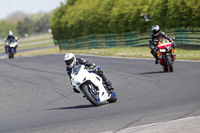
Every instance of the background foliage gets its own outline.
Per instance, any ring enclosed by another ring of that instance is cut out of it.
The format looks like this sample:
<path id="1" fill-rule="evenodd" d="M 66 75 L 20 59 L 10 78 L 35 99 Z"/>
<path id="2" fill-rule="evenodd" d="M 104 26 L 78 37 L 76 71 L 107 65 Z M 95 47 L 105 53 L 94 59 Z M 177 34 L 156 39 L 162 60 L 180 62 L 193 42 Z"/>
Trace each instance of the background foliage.
<path id="1" fill-rule="evenodd" d="M 50 16 L 46 14 L 45 13 L 42 17 L 37 20 L 34 20 L 28 17 L 25 17 L 23 21 L 19 21 L 17 25 L 17 30 L 20 36 L 24 36 L 26 34 L 30 34 L 28 35 L 35 34 L 47 33 L 49 28 L 50 28 L 49 23 L 49 18 Z"/>
<path id="2" fill-rule="evenodd" d="M 0 20 L 0 41 L 4 38 L 5 38 L 8 33 L 8 31 L 12 30 L 14 34 L 20 37 L 24 37 L 25 34 L 27 34 L 30 36 L 34 34 L 37 34 L 48 33 L 48 29 L 50 28 L 49 23 L 49 18 L 50 18 L 52 13 L 41 13 L 30 15 L 28 15 L 22 12 L 17 11 L 9 16 L 4 20 Z"/>
<path id="3" fill-rule="evenodd" d="M 8 23 L 2 20 L 0 20 L 0 39 L 3 38 L 1 39 L 5 38 L 8 33 L 8 31 L 12 29 L 14 33 L 15 32 L 16 34 L 17 31 L 15 25 L 14 25 L 10 23 Z"/>
<path id="4" fill-rule="evenodd" d="M 59 39 L 69 39 L 82 36 L 94 34 L 115 33 L 121 33 L 133 31 L 141 32 L 145 32 L 150 29 L 152 25 L 158 24 L 163 29 L 175 28 L 180 27 L 187 27 L 191 28 L 200 27 L 200 0 L 161 0 L 100 0 L 68 0 L 67 4 L 62 4 L 54 13 L 50 21 L 50 25 L 52 29 L 54 38 Z M 142 18 L 141 13 L 148 13 L 150 16 L 150 22 L 145 22 L 143 16 Z"/>

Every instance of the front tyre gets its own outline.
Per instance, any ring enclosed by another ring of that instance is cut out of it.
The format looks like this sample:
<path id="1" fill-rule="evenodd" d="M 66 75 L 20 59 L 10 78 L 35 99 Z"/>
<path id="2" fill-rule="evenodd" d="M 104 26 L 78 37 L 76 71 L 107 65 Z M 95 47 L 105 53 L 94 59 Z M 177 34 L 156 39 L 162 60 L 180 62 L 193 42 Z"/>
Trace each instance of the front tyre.
<path id="1" fill-rule="evenodd" d="M 168 67 L 169 66 L 165 65 L 163 67 L 164 72 L 168 72 Z"/>
<path id="2" fill-rule="evenodd" d="M 84 84 L 82 87 L 82 89 L 86 97 L 91 103 L 92 104 L 95 106 L 100 106 L 101 104 L 99 97 L 99 94 L 96 89 L 92 84 Z"/>
<path id="3" fill-rule="evenodd" d="M 10 59 L 14 58 L 14 54 L 10 53 L 8 55 L 9 60 Z"/>
<path id="4" fill-rule="evenodd" d="M 10 59 L 14 58 L 14 49 L 12 48 L 10 48 L 8 54 L 8 58 Z"/>
<path id="5" fill-rule="evenodd" d="M 168 64 L 168 65 L 170 72 L 173 72 L 173 64 L 172 63 L 171 56 L 169 55 L 166 56 Z"/>
<path id="6" fill-rule="evenodd" d="M 115 91 L 114 90 L 111 92 L 110 93 L 111 96 L 109 100 L 106 100 L 110 103 L 113 103 L 117 101 L 117 96 Z"/>

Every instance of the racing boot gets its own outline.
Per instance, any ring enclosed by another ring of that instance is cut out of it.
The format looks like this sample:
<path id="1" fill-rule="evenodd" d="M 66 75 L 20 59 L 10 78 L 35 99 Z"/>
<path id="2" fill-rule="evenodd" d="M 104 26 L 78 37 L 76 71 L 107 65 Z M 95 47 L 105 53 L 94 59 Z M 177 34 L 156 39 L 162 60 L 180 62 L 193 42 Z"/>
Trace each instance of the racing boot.
<path id="1" fill-rule="evenodd" d="M 7 55 L 8 52 L 6 51 L 8 51 L 6 46 L 5 48 L 5 52 Z"/>
<path id="2" fill-rule="evenodd" d="M 154 56 L 156 60 L 155 59 L 155 64 L 158 64 L 159 61 L 158 58 L 157 54 L 155 55 Z"/>
<path id="3" fill-rule="evenodd" d="M 108 80 L 106 80 L 105 83 L 109 91 L 112 91 L 114 89 L 111 82 Z"/>
<path id="4" fill-rule="evenodd" d="M 109 91 L 112 91 L 114 89 L 111 82 L 108 80 L 107 79 L 104 74 L 102 74 L 102 78 L 105 84 Z"/>
<path id="5" fill-rule="evenodd" d="M 155 63 L 156 64 L 158 64 L 158 58 L 156 58 Z"/>
<path id="6" fill-rule="evenodd" d="M 105 84 L 108 89 L 108 91 L 112 91 L 114 89 L 111 82 L 108 80 L 107 79 L 103 73 L 104 72 L 100 69 L 96 69 L 94 72 L 102 78 L 104 86 Z"/>
<path id="7" fill-rule="evenodd" d="M 156 49 L 152 49 L 151 52 L 151 53 L 154 57 L 156 60 L 155 59 L 155 64 L 158 64 L 158 60 L 159 62 L 158 57 L 156 51 Z"/>

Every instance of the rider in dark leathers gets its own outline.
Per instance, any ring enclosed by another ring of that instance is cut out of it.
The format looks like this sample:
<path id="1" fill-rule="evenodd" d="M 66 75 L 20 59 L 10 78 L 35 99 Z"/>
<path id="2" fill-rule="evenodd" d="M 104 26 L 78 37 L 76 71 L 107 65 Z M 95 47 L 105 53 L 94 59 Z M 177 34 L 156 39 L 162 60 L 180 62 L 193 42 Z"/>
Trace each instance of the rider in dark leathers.
<path id="1" fill-rule="evenodd" d="M 4 42 L 7 42 L 13 40 L 13 41 L 17 42 L 18 40 L 17 36 L 14 35 L 12 31 L 9 31 L 7 36 L 5 37 Z M 7 53 L 7 50 L 8 46 L 6 44 L 5 46 L 5 53 Z"/>
<path id="2" fill-rule="evenodd" d="M 112 84 L 108 79 L 107 81 L 107 79 L 103 73 L 102 69 L 96 68 L 94 67 L 96 67 L 95 63 L 91 63 L 87 60 L 83 58 L 76 58 L 74 54 L 70 53 L 67 53 L 64 58 L 64 60 L 66 64 L 66 70 L 71 80 L 71 78 L 72 66 L 70 65 L 72 61 L 74 67 L 75 66 L 81 64 L 85 65 L 86 67 L 90 69 L 94 69 L 94 71 L 93 72 L 100 76 L 104 82 L 108 89 L 108 90 L 112 90 L 113 89 Z M 74 92 L 79 93 L 79 91 L 74 88 L 73 87 Z"/>
<path id="3" fill-rule="evenodd" d="M 166 33 L 165 35 L 165 32 L 161 32 L 160 29 L 161 28 L 157 25 L 154 25 L 152 28 L 152 34 L 149 39 L 149 48 L 151 49 L 151 53 L 155 58 L 156 59 L 155 64 L 158 64 L 158 58 L 156 50 L 157 50 L 157 46 L 159 41 L 163 39 L 162 38 L 168 39 L 171 43 L 172 42 L 174 49 L 176 45 L 173 41 L 172 38 L 168 37 Z"/>

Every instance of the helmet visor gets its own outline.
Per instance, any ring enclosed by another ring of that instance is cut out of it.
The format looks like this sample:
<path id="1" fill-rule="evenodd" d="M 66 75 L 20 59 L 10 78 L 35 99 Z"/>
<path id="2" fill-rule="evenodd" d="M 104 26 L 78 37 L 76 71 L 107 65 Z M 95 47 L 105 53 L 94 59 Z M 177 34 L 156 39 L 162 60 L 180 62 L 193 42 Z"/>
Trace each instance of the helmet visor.
<path id="1" fill-rule="evenodd" d="M 154 30 L 153 31 L 153 35 L 157 35 L 159 32 L 160 31 Z"/>
<path id="2" fill-rule="evenodd" d="M 66 65 L 68 66 L 73 62 L 74 58 L 73 56 L 73 58 L 65 61 Z"/>

